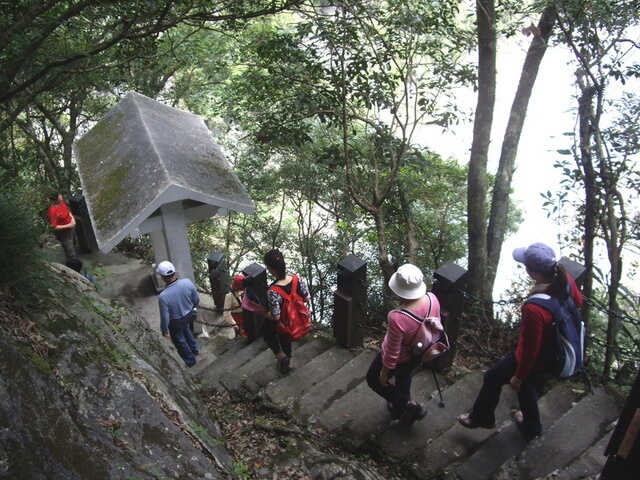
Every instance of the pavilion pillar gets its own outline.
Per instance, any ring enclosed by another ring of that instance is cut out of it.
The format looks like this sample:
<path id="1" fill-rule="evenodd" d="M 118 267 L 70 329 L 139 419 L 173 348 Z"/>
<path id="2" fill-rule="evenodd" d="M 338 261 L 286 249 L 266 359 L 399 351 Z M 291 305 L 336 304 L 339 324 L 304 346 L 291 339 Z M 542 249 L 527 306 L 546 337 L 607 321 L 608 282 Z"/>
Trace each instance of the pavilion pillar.
<path id="1" fill-rule="evenodd" d="M 167 247 L 166 239 L 163 230 L 158 231 L 150 232 L 149 236 L 150 238 L 154 258 L 154 262 L 156 265 L 161 262 L 169 258 Z"/>

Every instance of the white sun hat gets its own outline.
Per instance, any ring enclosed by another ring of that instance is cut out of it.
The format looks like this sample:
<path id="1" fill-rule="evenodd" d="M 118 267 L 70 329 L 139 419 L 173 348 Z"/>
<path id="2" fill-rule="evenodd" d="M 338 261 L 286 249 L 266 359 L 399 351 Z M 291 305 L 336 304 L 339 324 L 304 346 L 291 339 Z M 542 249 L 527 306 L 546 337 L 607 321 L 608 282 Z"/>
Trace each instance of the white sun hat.
<path id="1" fill-rule="evenodd" d="M 401 265 L 398 269 L 392 276 L 389 281 L 389 287 L 398 297 L 409 300 L 419 298 L 425 294 L 426 290 L 426 286 L 423 280 L 423 274 L 419 268 L 412 264 L 408 264 Z"/>

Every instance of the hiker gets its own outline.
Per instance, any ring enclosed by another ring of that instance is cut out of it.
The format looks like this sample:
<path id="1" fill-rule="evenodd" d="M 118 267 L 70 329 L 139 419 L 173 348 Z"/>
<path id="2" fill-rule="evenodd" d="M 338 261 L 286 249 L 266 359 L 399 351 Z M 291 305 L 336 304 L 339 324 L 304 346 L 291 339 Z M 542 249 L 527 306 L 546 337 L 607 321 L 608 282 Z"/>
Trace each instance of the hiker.
<path id="1" fill-rule="evenodd" d="M 470 412 L 459 416 L 458 421 L 465 428 L 495 428 L 495 409 L 498 403 L 503 385 L 507 384 L 517 392 L 520 410 L 515 413 L 514 420 L 518 428 L 526 440 L 530 441 L 541 434 L 542 428 L 537 400 L 542 386 L 544 368 L 541 354 L 549 346 L 553 319 L 552 313 L 543 307 L 530 303 L 525 303 L 521 309 L 521 325 L 516 350 L 502 359 L 485 373 L 483 384 Z M 513 252 L 513 258 L 524 265 L 534 284 L 528 296 L 541 293 L 560 299 L 565 299 L 570 295 L 578 309 L 582 304 L 582 296 L 573 278 L 557 263 L 554 251 L 544 243 L 534 243 L 528 247 L 516 248 Z"/>
<path id="2" fill-rule="evenodd" d="M 264 312 L 259 312 L 264 318 L 262 331 L 264 340 L 276 357 L 278 370 L 283 374 L 289 373 L 292 354 L 292 341 L 286 336 L 278 333 L 276 326 L 280 318 L 283 301 L 282 296 L 276 291 L 269 289 L 267 293 L 268 311 Z M 285 292 L 290 293 L 293 275 L 287 274 L 285 261 L 281 252 L 277 248 L 265 253 L 264 262 L 267 270 L 275 279 L 272 284 L 282 287 Z M 297 291 L 306 304 L 310 299 L 310 294 L 306 281 L 301 277 L 297 275 L 298 281 Z"/>
<path id="3" fill-rule="evenodd" d="M 163 336 L 171 339 L 178 353 L 188 367 L 194 366 L 197 362 L 196 358 L 200 354 L 200 350 L 190 326 L 197 316 L 197 308 L 199 304 L 199 296 L 193 282 L 187 278 L 178 278 L 173 264 L 168 261 L 162 261 L 157 266 L 156 271 L 161 277 L 166 286 L 159 295 L 159 306 L 161 325 L 161 331 Z"/>
<path id="4" fill-rule="evenodd" d="M 231 289 L 225 296 L 223 311 L 223 316 L 226 321 L 225 325 L 232 325 L 237 335 L 244 337 L 248 337 L 244 329 L 243 320 L 242 299 L 244 292 L 244 281 L 245 277 L 242 275 L 235 275 L 232 281 Z"/>
<path id="5" fill-rule="evenodd" d="M 421 362 L 420 358 L 412 358 L 410 347 L 419 325 L 410 315 L 401 312 L 400 309 L 406 309 L 420 318 L 440 316 L 440 305 L 435 295 L 426 292 L 426 286 L 423 281 L 423 274 L 419 268 L 412 264 L 408 263 L 399 267 L 389 280 L 388 286 L 400 300 L 398 309 L 391 310 L 387 316 L 387 332 L 382 342 L 381 350 L 373 360 L 366 375 L 367 383 L 371 389 L 386 400 L 393 420 L 399 420 L 400 424 L 409 425 L 425 417 L 427 412 L 424 407 L 411 399 L 410 393 L 414 368 Z"/>
<path id="6" fill-rule="evenodd" d="M 65 255 L 66 262 L 76 259 L 76 255 L 74 245 L 74 234 L 76 222 L 61 194 L 56 192 L 49 196 L 50 204 L 47 211 L 48 219 L 54 235 L 61 245 Z"/>

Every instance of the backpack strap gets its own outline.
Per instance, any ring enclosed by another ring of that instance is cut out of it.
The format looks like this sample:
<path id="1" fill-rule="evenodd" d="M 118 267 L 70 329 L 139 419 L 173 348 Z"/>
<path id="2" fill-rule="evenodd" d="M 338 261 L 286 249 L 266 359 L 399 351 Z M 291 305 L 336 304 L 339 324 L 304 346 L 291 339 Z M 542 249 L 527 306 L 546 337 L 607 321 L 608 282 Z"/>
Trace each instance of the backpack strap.
<path id="1" fill-rule="evenodd" d="M 427 313 L 424 318 L 418 317 L 417 315 L 410 311 L 406 309 L 400 309 L 398 310 L 413 319 L 417 322 L 421 324 L 425 322 L 427 318 L 431 317 L 430 316 L 432 305 L 432 301 L 428 291 L 426 295 L 429 301 L 429 307 Z"/>
<path id="2" fill-rule="evenodd" d="M 298 284 L 298 278 L 296 274 L 292 274 L 291 289 L 291 293 L 287 293 L 281 286 L 275 284 L 270 286 L 269 289 L 277 292 L 281 296 L 285 299 L 290 300 L 290 298 L 293 294 L 294 291 L 297 292 Z"/>
<path id="3" fill-rule="evenodd" d="M 420 328 L 426 321 L 430 316 L 432 305 L 432 301 L 428 291 L 426 295 L 429 300 L 429 307 L 427 313 L 423 319 L 419 317 L 412 312 L 406 309 L 400 309 L 399 311 L 403 313 L 411 318 L 420 324 L 416 330 L 414 334 L 410 343 L 410 347 L 414 343 L 416 338 L 420 332 Z"/>
<path id="4" fill-rule="evenodd" d="M 236 293 L 236 292 L 233 291 L 231 292 L 239 306 L 241 307 L 242 305 L 242 303 L 240 299 Z"/>
<path id="5" fill-rule="evenodd" d="M 547 294 L 539 293 L 529 296 L 525 302 L 526 303 L 530 303 L 544 308 L 552 314 L 555 322 L 555 319 L 559 315 L 558 311 L 560 307 L 560 304 L 558 299 Z"/>

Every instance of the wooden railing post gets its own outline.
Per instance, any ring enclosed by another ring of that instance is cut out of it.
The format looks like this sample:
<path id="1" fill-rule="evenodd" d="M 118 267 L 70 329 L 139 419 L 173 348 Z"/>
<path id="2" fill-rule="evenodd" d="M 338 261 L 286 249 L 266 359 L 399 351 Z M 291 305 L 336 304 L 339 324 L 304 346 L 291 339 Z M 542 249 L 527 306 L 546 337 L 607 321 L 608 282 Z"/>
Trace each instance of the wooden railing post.
<path id="1" fill-rule="evenodd" d="M 366 317 L 365 305 L 367 292 L 366 279 L 366 263 L 351 253 L 337 264 L 337 289 L 334 293 L 334 309 L 332 318 L 334 337 L 340 345 L 349 348 L 362 346 L 364 334 L 363 327 Z"/>
<path id="2" fill-rule="evenodd" d="M 93 253 L 98 249 L 96 240 L 91 221 L 91 216 L 90 216 L 84 195 L 80 194 L 76 194 L 69 198 L 70 209 L 76 220 L 76 224 L 75 235 L 81 249 L 84 253 Z"/>
<path id="3" fill-rule="evenodd" d="M 463 298 L 459 291 L 465 289 L 467 277 L 467 270 L 452 262 L 446 262 L 434 272 L 434 282 L 432 286 L 432 291 L 440 301 L 442 322 L 451 344 L 451 349 L 434 362 L 434 367 L 438 370 L 447 370 L 452 366 L 455 355 L 456 344 L 460 329 L 460 320 L 463 304 Z"/>
<path id="4" fill-rule="evenodd" d="M 224 307 L 224 302 L 225 296 L 229 288 L 229 277 L 226 265 L 224 253 L 218 252 L 211 252 L 207 259 L 211 292 L 216 308 L 216 312 L 221 313 Z"/>
<path id="5" fill-rule="evenodd" d="M 242 270 L 242 273 L 245 277 L 244 283 L 245 287 L 245 294 L 251 302 L 267 307 L 267 284 L 266 269 L 262 266 L 254 262 Z M 243 308 L 243 326 L 247 335 L 248 341 L 252 342 L 262 336 L 261 329 L 264 317 L 252 311 Z"/>

